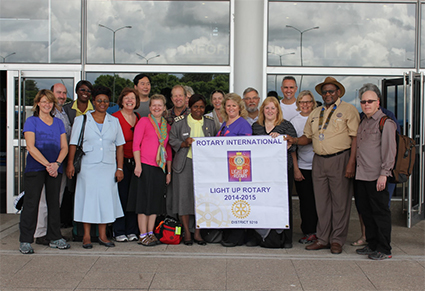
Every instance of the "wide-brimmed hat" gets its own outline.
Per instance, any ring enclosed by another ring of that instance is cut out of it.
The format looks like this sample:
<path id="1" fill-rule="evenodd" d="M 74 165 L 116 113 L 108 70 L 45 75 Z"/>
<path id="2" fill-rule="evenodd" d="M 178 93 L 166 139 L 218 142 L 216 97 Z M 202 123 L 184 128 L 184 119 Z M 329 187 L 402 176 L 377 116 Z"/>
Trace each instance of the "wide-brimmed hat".
<path id="1" fill-rule="evenodd" d="M 338 97 L 342 97 L 345 93 L 345 89 L 344 86 L 335 79 L 336 78 L 330 77 L 326 77 L 326 78 L 323 82 L 316 85 L 315 90 L 320 94 L 318 95 L 322 95 L 322 86 L 326 84 L 332 84 L 338 87 L 341 93 L 342 94 Z"/>

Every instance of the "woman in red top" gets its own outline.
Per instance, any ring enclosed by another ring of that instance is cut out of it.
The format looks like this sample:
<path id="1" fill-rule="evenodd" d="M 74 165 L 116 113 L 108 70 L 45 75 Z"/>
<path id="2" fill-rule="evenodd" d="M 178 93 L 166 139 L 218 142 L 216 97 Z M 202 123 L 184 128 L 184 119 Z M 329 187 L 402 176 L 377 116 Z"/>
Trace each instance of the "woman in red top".
<path id="1" fill-rule="evenodd" d="M 124 217 L 117 218 L 113 225 L 114 236 L 117 242 L 136 241 L 138 240 L 138 230 L 137 217 L 135 212 L 126 211 L 128 200 L 130 182 L 133 176 L 134 169 L 135 165 L 133 153 L 133 137 L 134 129 L 141 115 L 133 111 L 140 106 L 140 101 L 137 93 L 134 89 L 128 88 L 124 88 L 119 97 L 117 103 L 120 108 L 120 110 L 114 113 L 113 116 L 119 119 L 126 143 L 124 145 L 124 162 L 122 171 L 124 172 L 124 179 L 118 183 L 118 187 L 120 199 L 124 212 Z"/>

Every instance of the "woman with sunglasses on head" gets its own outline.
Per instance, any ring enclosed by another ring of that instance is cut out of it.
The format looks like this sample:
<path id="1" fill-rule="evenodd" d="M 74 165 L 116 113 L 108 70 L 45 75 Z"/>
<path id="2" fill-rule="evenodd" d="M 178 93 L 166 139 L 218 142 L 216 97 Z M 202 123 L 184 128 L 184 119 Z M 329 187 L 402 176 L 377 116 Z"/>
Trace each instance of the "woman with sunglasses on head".
<path id="1" fill-rule="evenodd" d="M 64 110 L 68 116 L 72 127 L 75 117 L 86 114 L 88 112 L 94 109 L 93 105 L 90 100 L 92 95 L 93 86 L 89 81 L 85 80 L 80 80 L 76 86 L 75 91 L 77 95 L 77 99 L 73 102 L 65 104 L 63 107 Z"/>
<path id="2" fill-rule="evenodd" d="M 99 224 L 99 244 L 108 247 L 113 247 L 114 243 L 108 240 L 106 233 L 106 223 L 113 223 L 116 219 L 124 215 L 118 194 L 117 182 L 123 180 L 123 147 L 125 140 L 118 119 L 110 115 L 105 111 L 108 109 L 111 96 L 111 89 L 99 85 L 93 91 L 93 103 L 95 107 L 95 111 L 86 113 L 86 123 L 84 129 L 83 150 L 85 154 L 82 159 L 80 172 L 77 181 L 75 195 L 74 220 L 78 222 L 82 222 L 84 227 L 83 248 L 92 248 L 90 232 L 91 224 Z M 75 174 L 75 169 L 73 164 L 76 148 L 82 127 L 84 116 L 79 116 L 75 120 L 71 135 L 67 172 L 67 177 L 72 178 Z"/>
<path id="3" fill-rule="evenodd" d="M 215 128 L 218 129 L 220 128 L 224 120 L 222 114 L 221 115 L 222 102 L 224 98 L 225 94 L 222 90 L 215 90 L 211 93 L 210 97 L 210 101 L 214 108 L 212 111 L 206 114 L 205 115 L 213 118 L 215 123 Z"/>
<path id="4" fill-rule="evenodd" d="M 297 148 L 297 159 L 294 159 L 294 176 L 297 193 L 299 197 L 301 221 L 301 229 L 304 235 L 299 241 L 299 243 L 305 244 L 314 242 L 317 238 L 316 236 L 317 216 L 315 200 L 312 177 L 312 165 L 314 154 L 312 144 L 300 145 Z M 291 119 L 291 121 L 297 132 L 297 137 L 301 137 L 304 133 L 304 128 L 309 115 L 317 106 L 316 102 L 311 91 L 307 90 L 303 90 L 298 96 L 296 100 L 297 111 L 300 113 Z"/>
<path id="5" fill-rule="evenodd" d="M 136 241 L 138 240 L 138 232 L 137 215 L 132 211 L 126 211 L 128 202 L 129 190 L 130 185 L 133 175 L 135 164 L 133 153 L 133 141 L 134 129 L 141 116 L 133 110 L 139 108 L 140 100 L 137 91 L 131 88 L 124 88 L 121 93 L 116 104 L 119 106 L 120 110 L 111 115 L 118 118 L 126 142 L 123 147 L 124 153 L 123 171 L 124 177 L 122 181 L 118 183 L 118 188 L 120 199 L 124 212 L 124 217 L 117 218 L 113 226 L 114 237 L 117 242 Z"/>

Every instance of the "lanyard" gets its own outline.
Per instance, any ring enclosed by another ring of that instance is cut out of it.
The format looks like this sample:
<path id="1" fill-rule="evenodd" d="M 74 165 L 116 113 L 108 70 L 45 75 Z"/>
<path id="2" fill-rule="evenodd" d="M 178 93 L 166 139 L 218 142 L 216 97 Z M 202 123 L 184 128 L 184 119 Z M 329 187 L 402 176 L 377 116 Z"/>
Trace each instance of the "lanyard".
<path id="1" fill-rule="evenodd" d="M 327 118 L 323 127 L 323 132 L 324 131 L 327 129 L 330 119 L 335 111 L 337 107 L 337 106 L 335 103 L 330 113 Z M 322 107 L 322 109 L 320 113 L 319 120 L 319 131 L 321 131 L 322 129 L 324 115 L 325 107 Z"/>

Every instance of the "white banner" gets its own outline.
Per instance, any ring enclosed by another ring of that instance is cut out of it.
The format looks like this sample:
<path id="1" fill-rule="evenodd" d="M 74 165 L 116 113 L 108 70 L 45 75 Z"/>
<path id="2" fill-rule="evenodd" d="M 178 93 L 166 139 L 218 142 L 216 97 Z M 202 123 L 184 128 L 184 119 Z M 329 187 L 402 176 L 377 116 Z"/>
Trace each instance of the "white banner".
<path id="1" fill-rule="evenodd" d="M 216 137 L 196 138 L 192 144 L 196 221 L 198 228 L 255 228 L 278 229 L 289 228 L 288 186 L 287 181 L 287 145 L 282 136 L 275 138 L 268 136 L 238 136 L 236 137 Z"/>

